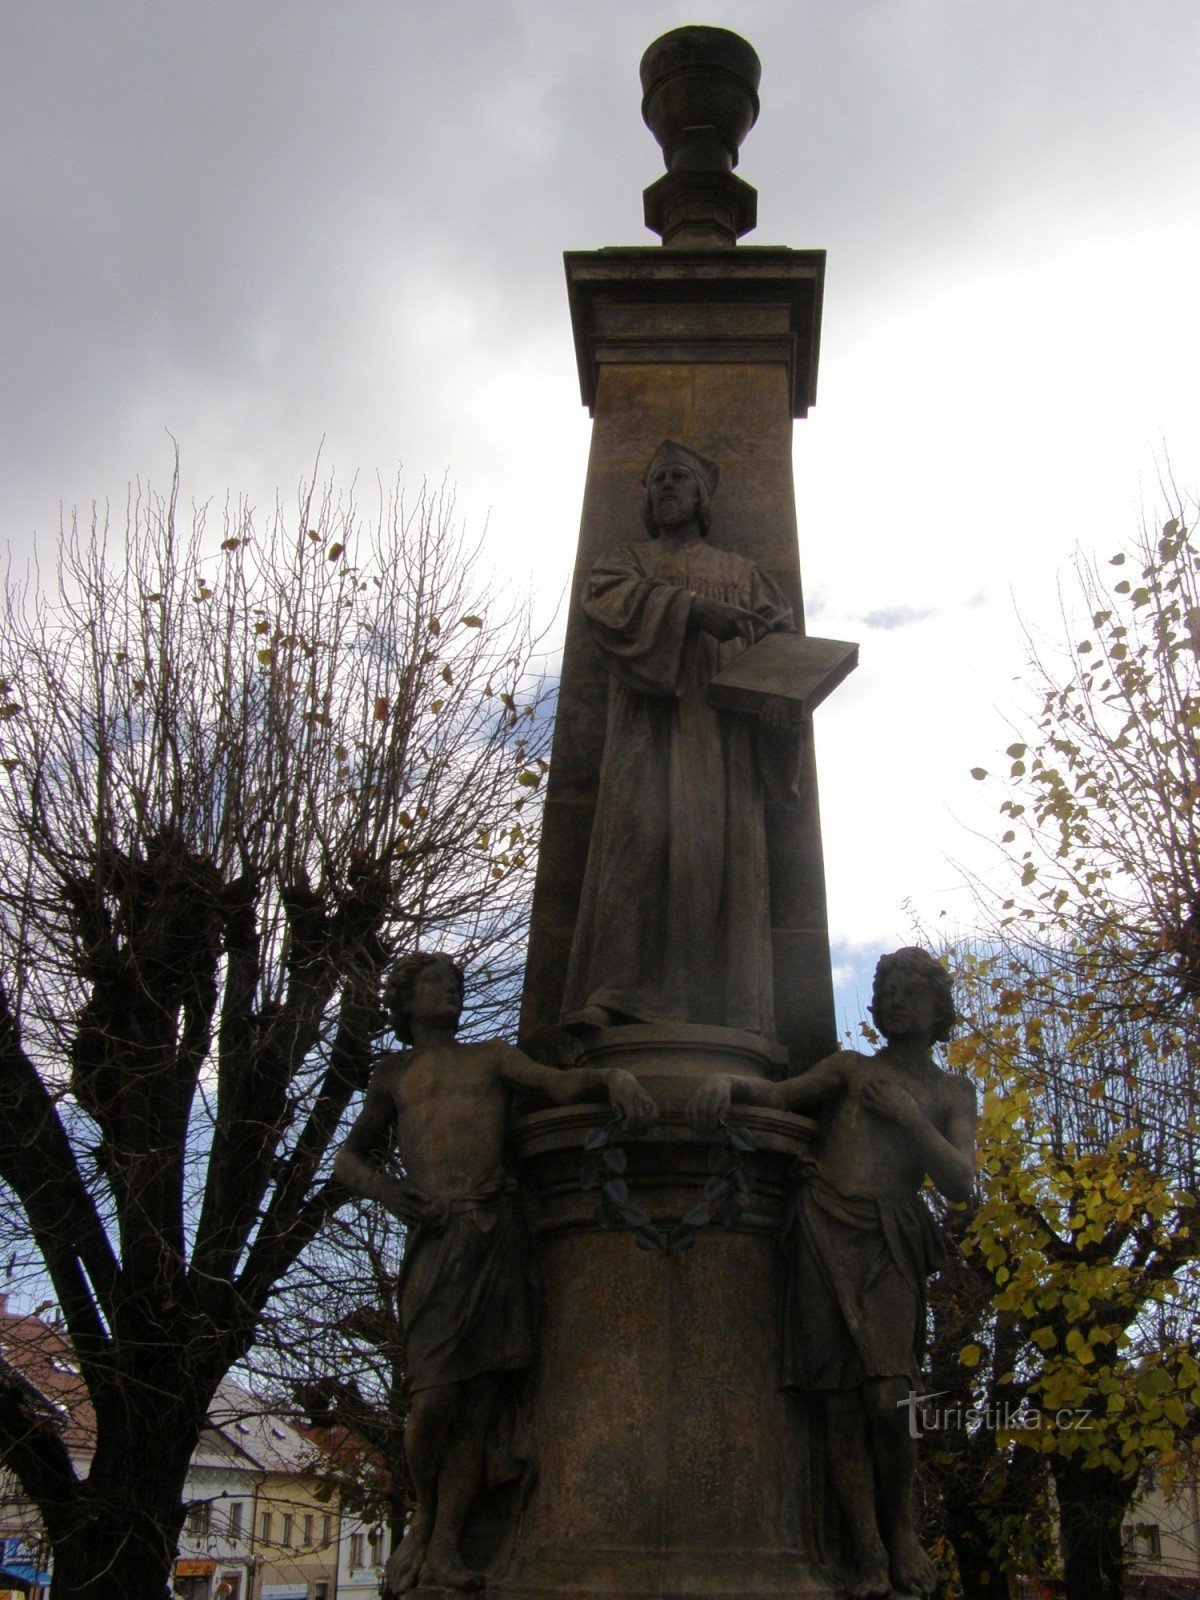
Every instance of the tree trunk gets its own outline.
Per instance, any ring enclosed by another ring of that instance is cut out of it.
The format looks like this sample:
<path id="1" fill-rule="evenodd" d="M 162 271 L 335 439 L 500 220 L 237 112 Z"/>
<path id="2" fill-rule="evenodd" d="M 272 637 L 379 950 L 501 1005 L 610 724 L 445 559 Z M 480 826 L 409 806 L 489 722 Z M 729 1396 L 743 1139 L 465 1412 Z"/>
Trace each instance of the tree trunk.
<path id="1" fill-rule="evenodd" d="M 170 1582 L 184 1511 L 183 1492 L 190 1459 L 198 1437 L 198 1428 L 177 1408 L 176 1416 L 143 1416 L 152 1406 L 138 1407 L 136 1393 L 127 1392 L 120 1414 L 99 1431 L 102 1443 L 70 1509 L 55 1521 L 53 1594 L 56 1600 L 163 1600 L 170 1595 Z"/>
<path id="2" fill-rule="evenodd" d="M 968 1504 L 954 1504 L 947 1500 L 944 1505 L 946 1534 L 953 1547 L 958 1567 L 963 1600 L 1008 1600 L 1010 1593 L 1010 1578 L 991 1553 L 992 1533 Z"/>
<path id="3" fill-rule="evenodd" d="M 56 1600 L 169 1600 L 175 1541 L 165 1538 L 161 1518 L 162 1508 L 127 1507 L 123 1522 L 107 1511 L 103 1516 L 89 1515 L 73 1533 L 54 1546 L 53 1594 Z"/>
<path id="4" fill-rule="evenodd" d="M 1075 1457 L 1052 1457 L 1052 1470 L 1057 1494 L 1066 1600 L 1124 1600 L 1124 1565 L 1121 1527 L 1137 1481 L 1101 1467 L 1087 1468 Z"/>

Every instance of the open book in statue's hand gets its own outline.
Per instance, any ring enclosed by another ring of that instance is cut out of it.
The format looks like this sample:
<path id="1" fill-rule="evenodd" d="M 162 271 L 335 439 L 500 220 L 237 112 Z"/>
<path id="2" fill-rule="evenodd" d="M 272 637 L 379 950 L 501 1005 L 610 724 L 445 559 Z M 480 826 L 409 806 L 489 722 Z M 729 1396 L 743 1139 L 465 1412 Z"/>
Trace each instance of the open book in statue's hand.
<path id="1" fill-rule="evenodd" d="M 790 702 L 800 717 L 808 718 L 817 705 L 857 666 L 858 644 L 779 631 L 770 633 L 739 655 L 735 661 L 712 679 L 707 692 L 710 704 L 759 716 L 767 703 L 775 699 Z"/>

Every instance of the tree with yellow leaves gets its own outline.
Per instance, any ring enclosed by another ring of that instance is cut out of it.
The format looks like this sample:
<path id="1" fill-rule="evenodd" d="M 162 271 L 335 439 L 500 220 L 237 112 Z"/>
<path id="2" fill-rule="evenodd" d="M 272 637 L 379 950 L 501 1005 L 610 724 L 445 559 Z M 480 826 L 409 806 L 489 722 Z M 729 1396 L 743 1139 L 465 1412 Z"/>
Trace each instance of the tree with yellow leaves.
<path id="1" fill-rule="evenodd" d="M 1182 510 L 1112 560 L 1109 573 L 1082 557 L 1075 568 L 1087 626 L 1063 611 L 1070 638 L 1060 657 L 1031 649 L 1030 666 L 1041 700 L 1030 735 L 1009 747 L 1003 842 L 1017 880 L 982 949 L 956 960 L 967 1027 L 951 1047 L 954 1065 L 975 1075 L 984 1092 L 979 1204 L 961 1224 L 963 1254 L 978 1294 L 976 1335 L 963 1340 L 956 1355 L 993 1445 L 975 1453 L 993 1474 L 1043 1457 L 1056 1491 L 1066 1591 L 1071 1600 L 1117 1600 L 1122 1591 L 1120 1524 L 1144 1470 L 1169 1469 L 1200 1405 L 1200 1367 L 1193 1352 L 1195 1265 L 1200 1243 L 1195 1187 L 1200 1041 L 1195 1010 L 1200 974 L 1200 561 Z M 1009 1522 L 1021 1509 L 1000 1493 Z"/>

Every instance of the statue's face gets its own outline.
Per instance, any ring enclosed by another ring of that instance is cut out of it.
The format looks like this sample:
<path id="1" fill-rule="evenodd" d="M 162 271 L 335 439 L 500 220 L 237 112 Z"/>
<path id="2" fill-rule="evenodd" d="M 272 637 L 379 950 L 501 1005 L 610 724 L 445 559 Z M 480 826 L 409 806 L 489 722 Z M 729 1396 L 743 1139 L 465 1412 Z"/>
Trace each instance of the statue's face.
<path id="1" fill-rule="evenodd" d="M 695 476 L 686 466 L 676 463 L 664 463 L 650 475 L 647 487 L 655 525 L 661 529 L 678 527 L 696 519 L 699 508 L 699 487 Z"/>
<path id="2" fill-rule="evenodd" d="M 887 974 L 874 999 L 874 1022 L 888 1039 L 918 1037 L 932 1038 L 935 1024 L 935 998 L 931 987 L 920 976 L 895 969 Z"/>
<path id="3" fill-rule="evenodd" d="M 445 961 L 434 961 L 423 967 L 410 983 L 407 1008 L 410 1016 L 428 1022 L 456 1021 L 462 1009 L 462 995 L 457 975 L 452 965 Z"/>

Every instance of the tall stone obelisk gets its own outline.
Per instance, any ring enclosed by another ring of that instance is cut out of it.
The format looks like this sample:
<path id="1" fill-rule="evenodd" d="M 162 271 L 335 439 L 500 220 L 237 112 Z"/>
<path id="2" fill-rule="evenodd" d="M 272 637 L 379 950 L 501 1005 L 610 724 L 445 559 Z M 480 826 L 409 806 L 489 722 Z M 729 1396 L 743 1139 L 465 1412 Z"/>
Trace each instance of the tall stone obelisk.
<path id="1" fill-rule="evenodd" d="M 567 253 L 566 272 L 582 396 L 594 419 L 564 657 L 522 1009 L 522 1044 L 534 1054 L 551 1060 L 593 821 L 604 738 L 608 675 L 588 634 L 580 603 L 588 572 L 602 553 L 638 534 L 643 471 L 662 439 L 676 439 L 720 465 L 720 481 L 712 541 L 751 559 L 780 585 L 803 632 L 803 605 L 792 470 L 792 419 L 804 416 L 815 398 L 825 252 L 736 245 L 755 222 L 756 192 L 734 174 L 739 143 L 757 116 L 759 64 L 749 44 L 723 29 L 679 28 L 649 47 L 642 63 L 645 117 L 663 146 L 668 172 L 645 192 L 645 218 L 663 245 Z M 800 803 L 769 808 L 767 817 L 776 1032 L 796 1072 L 835 1048 L 835 1031 L 814 751 L 810 730 L 803 755 Z"/>
<path id="2" fill-rule="evenodd" d="M 786 803 L 762 813 L 774 728 L 726 711 L 710 694 L 721 657 L 753 654 L 727 627 L 753 628 L 760 614 L 804 625 L 791 465 L 792 423 L 814 399 L 823 253 L 734 246 L 754 221 L 754 192 L 733 174 L 738 144 L 757 115 L 758 60 L 747 43 L 724 30 L 687 27 L 659 39 L 642 60 L 645 116 L 665 147 L 668 173 L 646 192 L 646 218 L 664 245 L 567 255 L 567 274 L 583 397 L 595 417 L 551 766 L 523 1008 L 524 1047 L 548 1060 L 634 1072 L 657 1100 L 659 1119 L 637 1138 L 619 1139 L 607 1110 L 580 1104 L 521 1117 L 511 1137 L 542 1289 L 537 1355 L 525 1396 L 532 1457 L 527 1496 L 491 1592 L 516 1600 L 824 1600 L 834 1592 L 819 1438 L 807 1407 L 780 1389 L 782 1256 L 779 1245 L 799 1160 L 812 1154 L 816 1125 L 784 1111 L 733 1109 L 719 1148 L 691 1128 L 687 1110 L 697 1086 L 716 1072 L 768 1077 L 801 1069 L 833 1047 L 835 1036 L 812 737 L 793 729 Z M 558 1029 L 599 792 L 608 807 L 603 835 L 617 861 L 587 925 L 589 959 L 603 964 L 606 939 L 655 951 L 629 919 L 662 919 L 658 878 L 648 883 L 613 819 L 615 770 L 630 775 L 629 832 L 639 830 L 639 798 L 653 811 L 641 854 L 670 863 L 665 901 L 713 959 L 687 1005 L 662 981 L 658 1009 L 586 1004 L 571 1042 Z M 678 647 L 679 668 L 608 720 L 611 748 L 601 784 L 611 674 L 589 629 L 597 624 L 593 568 L 607 560 L 610 598 L 626 594 L 635 620 L 608 635 L 636 682 L 647 682 L 649 656 Z M 765 981 L 758 1025 L 730 1005 L 726 935 L 745 927 L 758 977 L 772 963 L 775 1029 Z M 686 528 L 665 491 L 653 515 L 642 480 L 653 457 L 677 473 Z M 700 488 L 720 473 L 709 539 L 701 538 Z"/>

